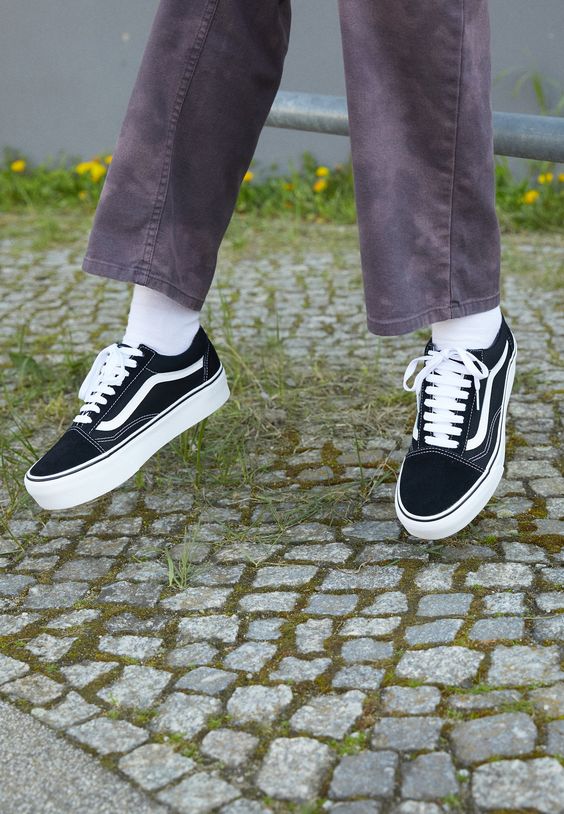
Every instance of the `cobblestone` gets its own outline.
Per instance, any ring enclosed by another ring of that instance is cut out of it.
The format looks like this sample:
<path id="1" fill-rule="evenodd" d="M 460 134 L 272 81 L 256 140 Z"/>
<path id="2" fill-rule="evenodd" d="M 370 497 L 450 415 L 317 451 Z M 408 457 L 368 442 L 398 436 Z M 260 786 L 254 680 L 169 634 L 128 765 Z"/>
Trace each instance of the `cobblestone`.
<path id="1" fill-rule="evenodd" d="M 526 565 L 518 563 L 488 563 L 480 565 L 477 571 L 468 573 L 466 579 L 466 585 L 471 586 L 496 587 L 508 588 L 519 587 L 529 587 L 532 583 L 533 577 L 533 573 L 530 567 Z"/>
<path id="2" fill-rule="evenodd" d="M 343 757 L 341 761 L 334 771 L 328 795 L 333 799 L 340 800 L 355 797 L 367 797 L 388 798 L 393 795 L 395 783 L 395 776 L 398 764 L 398 756 L 393 752 L 388 751 L 372 752 L 367 751 L 359 755 Z"/>
<path id="3" fill-rule="evenodd" d="M 255 673 L 260 671 L 276 652 L 276 646 L 268 643 L 250 642 L 241 645 L 230 653 L 224 660 L 224 665 L 230 669 L 241 670 L 250 673 Z"/>
<path id="4" fill-rule="evenodd" d="M 560 756 L 564 754 L 564 720 L 550 722 L 546 728 L 547 741 L 546 742 L 546 750 L 548 754 Z"/>
<path id="5" fill-rule="evenodd" d="M 366 333 L 355 234 L 346 228 L 308 224 L 313 239 L 301 250 L 286 245 L 275 258 L 259 256 L 262 234 L 234 253 L 228 242 L 204 319 L 232 376 L 239 360 L 224 350 L 228 338 L 246 358 L 250 347 L 277 380 L 264 383 L 265 400 L 248 388 L 207 424 L 197 473 L 192 449 L 173 443 L 145 465 L 140 476 L 99 501 L 55 514 L 41 511 L 25 495 L 7 509 L 8 527 L 0 538 L 0 693 L 67 738 L 77 740 L 140 787 L 156 806 L 180 813 L 277 814 L 312 804 L 334 814 L 445 814 L 448 810 L 561 812 L 564 699 L 564 611 L 563 482 L 559 459 L 563 377 L 549 348 L 558 347 L 559 301 L 543 282 L 564 260 L 564 244 L 558 236 L 528 236 L 524 254 L 520 235 L 505 235 L 504 304 L 520 346 L 519 370 L 510 407 L 508 470 L 486 512 L 458 536 L 431 544 L 409 537 L 397 524 L 393 503 L 396 470 L 401 462 L 413 411 L 400 400 L 389 405 L 408 360 L 422 353 L 421 335 L 377 339 Z M 0 264 L 9 269 L 0 303 L 0 365 L 10 370 L 14 331 L 26 324 L 25 353 L 63 372 L 68 353 L 58 325 L 69 323 L 82 364 L 94 345 L 113 343 L 126 318 L 130 289 L 110 280 L 79 274 L 76 249 L 31 250 L 32 229 L 24 253 L 11 238 L 0 239 Z M 58 396 L 39 414 L 23 406 L 22 425 L 34 448 L 43 448 L 56 434 L 61 408 Z M 285 398 L 302 390 L 305 360 L 320 378 L 308 380 L 308 404 Z M 371 377 L 376 357 L 385 358 L 375 391 Z M 0 500 L 8 506 L 11 495 L 2 480 Z M 5 380 L 17 401 L 21 382 Z M 529 260 L 526 275 L 516 269 Z M 280 346 L 269 329 L 275 323 Z"/>
<path id="6" fill-rule="evenodd" d="M 310 619 L 296 627 L 296 642 L 297 650 L 301 653 L 314 653 L 323 650 L 325 640 L 331 635 L 333 626 L 332 620 L 326 619 Z"/>
<path id="7" fill-rule="evenodd" d="M 40 618 L 39 614 L 24 613 L 17 616 L 6 614 L 0 614 L 0 636 L 10 636 L 20 632 Z"/>
<path id="8" fill-rule="evenodd" d="M 481 766 L 474 772 L 472 783 L 472 794 L 475 804 L 485 809 L 531 809 L 548 814 L 556 814 L 562 810 L 562 801 L 564 797 L 564 769 L 556 760 L 549 758 L 540 758 L 527 761 L 519 760 L 504 760 Z"/>
<path id="9" fill-rule="evenodd" d="M 241 610 L 249 612 L 288 612 L 293 610 L 298 599 L 298 594 L 294 592 L 276 591 L 277 592 L 249 594 L 241 599 L 239 603 Z"/>
<path id="10" fill-rule="evenodd" d="M 150 724 L 152 730 L 156 732 L 175 733 L 182 735 L 185 739 L 191 739 L 203 729 L 208 718 L 212 715 L 217 715 L 221 709 L 221 705 L 218 700 L 200 695 L 186 695 L 180 692 L 173 692 L 163 703 L 159 705 L 157 714 Z"/>
<path id="11" fill-rule="evenodd" d="M 331 660 L 326 658 L 319 658 L 310 660 L 300 659 L 293 657 L 286 657 L 281 660 L 276 670 L 270 673 L 270 680 L 275 681 L 290 681 L 295 682 L 312 681 L 326 671 L 331 664 Z"/>
<path id="12" fill-rule="evenodd" d="M 523 593 L 517 592 L 513 593 L 497 592 L 484 597 L 484 612 L 487 614 L 524 614 L 526 609 L 524 602 L 525 597 Z"/>
<path id="13" fill-rule="evenodd" d="M 277 799 L 305 802 L 315 798 L 333 760 L 329 747 L 312 739 L 299 737 L 297 738 L 280 738 L 273 741 L 265 758 L 257 779 L 258 787 L 267 794 Z"/>
<path id="14" fill-rule="evenodd" d="M 401 579 L 403 569 L 393 566 L 386 567 L 368 566 L 357 572 L 347 572 L 334 570 L 329 572 L 321 586 L 321 590 L 337 590 L 358 589 L 373 590 L 385 588 L 395 587 Z"/>
<path id="15" fill-rule="evenodd" d="M 443 722 L 440 718 L 414 716 L 409 718 L 381 718 L 376 724 L 372 732 L 371 742 L 373 747 L 379 749 L 391 749 L 396 751 L 405 752 L 424 750 L 432 750 L 437 746 Z"/>
<path id="16" fill-rule="evenodd" d="M 550 717 L 557 717 L 564 716 L 564 684 L 555 684 L 554 686 L 545 688 L 535 689 L 529 692 L 529 698 L 535 707 Z"/>
<path id="17" fill-rule="evenodd" d="M 451 696 L 448 701 L 449 706 L 455 709 L 470 710 L 478 710 L 495 708 L 505 704 L 514 704 L 521 699 L 521 695 L 518 691 L 504 690 L 493 690 L 474 694 L 470 693 Z"/>
<path id="18" fill-rule="evenodd" d="M 304 612 L 314 615 L 347 616 L 351 614 L 354 610 L 358 602 L 358 597 L 352 594 L 327 594 L 323 595 L 316 595 L 312 596 Z"/>
<path id="19" fill-rule="evenodd" d="M 152 706 L 170 681 L 171 675 L 164 671 L 149 667 L 144 667 L 133 665 L 124 666 L 123 674 L 119 679 L 98 692 L 98 697 L 110 704 L 127 707 L 142 708 L 148 708 Z"/>
<path id="20" fill-rule="evenodd" d="M 354 666 L 346 667 L 337 672 L 332 681 L 332 686 L 336 688 L 371 690 L 377 689 L 380 685 L 385 675 L 385 671 L 374 668 L 368 665 L 356 665 Z"/>
<path id="21" fill-rule="evenodd" d="M 450 734 L 456 756 L 461 762 L 469 764 L 484 761 L 492 757 L 518 756 L 529 753 L 534 749 L 537 736 L 537 730 L 530 717 L 522 713 L 507 713 L 456 724 Z"/>
<path id="22" fill-rule="evenodd" d="M 71 685 L 81 689 L 87 686 L 101 677 L 109 673 L 118 667 L 118 662 L 109 661 L 105 662 L 98 662 L 92 661 L 90 662 L 80 663 L 61 668 L 62 673 Z"/>
<path id="23" fill-rule="evenodd" d="M 107 635 L 100 638 L 99 647 L 100 651 L 129 658 L 143 660 L 148 659 L 156 655 L 162 644 L 162 639 L 158 638 L 150 637 L 127 635 L 119 636 Z"/>
<path id="24" fill-rule="evenodd" d="M 419 679 L 427 683 L 434 683 L 457 686 L 467 686 L 475 676 L 481 662 L 484 657 L 482 653 L 458 646 L 447 647 L 440 646 L 424 651 L 407 651 L 401 658 L 397 668 L 397 675 L 404 678 Z"/>
<path id="25" fill-rule="evenodd" d="M 58 729 L 63 729 L 82 722 L 98 714 L 101 710 L 96 705 L 87 703 L 78 693 L 71 691 L 66 696 L 62 702 L 55 706 L 48 709 L 41 707 L 36 707 L 32 709 L 32 714 L 40 720 L 49 725 Z"/>
<path id="26" fill-rule="evenodd" d="M 231 767 L 237 767 L 245 764 L 258 745 L 260 740 L 251 734 L 227 729 L 217 729 L 208 733 L 202 741 L 201 752 Z"/>
<path id="27" fill-rule="evenodd" d="M 159 793 L 159 799 L 166 803 L 171 805 L 182 814 L 206 814 L 231 801 L 240 796 L 240 792 L 232 785 L 224 781 L 216 775 L 201 772 L 183 780 L 177 785 L 168 790 Z"/>
<path id="28" fill-rule="evenodd" d="M 459 791 L 452 761 L 449 755 L 443 751 L 419 756 L 412 760 L 403 764 L 402 769 L 402 795 L 407 798 L 411 798 L 415 800 L 434 800 L 451 795 L 456 795 Z"/>
<path id="29" fill-rule="evenodd" d="M 513 685 L 518 686 L 536 682 L 547 683 L 557 681 L 564 678 L 564 674 L 559 668 L 559 652 L 556 646 L 545 647 L 539 646 L 508 646 L 500 645 L 494 650 L 488 677 L 489 683 L 493 685 Z"/>
<path id="30" fill-rule="evenodd" d="M 362 712 L 363 701 L 365 697 L 363 693 L 358 691 L 350 691 L 341 695 L 323 695 L 312 698 L 291 717 L 290 723 L 294 731 L 307 733 L 311 735 L 339 739 L 343 738 L 350 730 Z"/>
<path id="31" fill-rule="evenodd" d="M 301 545 L 293 546 L 285 555 L 285 560 L 290 560 L 323 563 L 343 563 L 349 558 L 352 552 L 351 548 L 345 545 L 338 543 L 321 545 Z"/>
<path id="32" fill-rule="evenodd" d="M 173 751 L 169 746 L 160 744 L 146 744 L 121 758 L 118 765 L 123 772 L 146 789 L 151 791 L 160 788 L 172 781 L 176 780 L 193 769 L 196 765 L 193 760 L 182 756 Z"/>
<path id="33" fill-rule="evenodd" d="M 199 667 L 184 675 L 176 684 L 176 688 L 196 691 L 205 693 L 209 695 L 218 695 L 235 681 L 237 677 L 236 674 L 213 668 L 207 667 Z"/>
<path id="34" fill-rule="evenodd" d="M 167 664 L 172 667 L 192 667 L 210 664 L 216 659 L 218 652 L 217 648 L 203 642 L 199 642 L 169 651 L 167 658 Z"/>
<path id="35" fill-rule="evenodd" d="M 269 619 L 260 619 L 251 621 L 248 628 L 246 636 L 247 639 L 261 641 L 276 640 L 280 638 L 282 634 L 280 629 L 285 621 L 283 618 L 271 618 Z"/>
<path id="36" fill-rule="evenodd" d="M 376 641 L 370 638 L 359 638 L 344 642 L 341 651 L 341 655 L 344 660 L 348 662 L 358 662 L 369 661 L 374 662 L 386 660 L 392 657 L 393 653 L 393 642 L 388 642 Z"/>
<path id="37" fill-rule="evenodd" d="M 224 643 L 233 643 L 236 639 L 240 622 L 236 617 L 216 616 L 187 618 L 180 621 L 178 629 L 179 633 L 179 642 L 183 644 L 192 641 L 216 641 Z"/>
<path id="38" fill-rule="evenodd" d="M 523 638 L 524 632 L 524 620 L 517 617 L 504 617 L 506 618 L 486 619 L 482 619 L 475 622 L 469 631 L 468 635 L 471 640 L 476 641 L 492 641 L 504 639 L 513 640 L 518 640 Z"/>
<path id="39" fill-rule="evenodd" d="M 380 615 L 401 613 L 407 611 L 408 607 L 407 597 L 401 592 L 395 591 L 381 593 L 371 605 L 363 609 L 361 613 L 368 615 Z"/>
<path id="40" fill-rule="evenodd" d="M 111 720 L 104 718 L 96 718 L 96 719 L 71 727 L 67 731 L 69 735 L 85 745 L 90 747 L 102 755 L 127 752 L 145 742 L 149 735 L 142 729 L 126 721 L 116 720 Z"/>
<path id="41" fill-rule="evenodd" d="M 436 687 L 424 686 L 412 688 L 406 687 L 395 686 L 384 689 L 382 695 L 383 708 L 388 712 L 415 715 L 425 713 L 430 713 L 434 711 L 440 702 L 441 698 L 441 693 Z"/>
<path id="42" fill-rule="evenodd" d="M 231 589 L 210 588 L 203 587 L 199 588 L 190 588 L 183 591 L 168 599 L 164 600 L 159 604 L 169 610 L 177 611 L 190 610 L 197 610 L 222 609 L 231 593 Z"/>
<path id="43" fill-rule="evenodd" d="M 420 600 L 417 612 L 419 616 L 445 617 L 450 616 L 465 616 L 468 612 L 473 598 L 472 594 L 464 593 L 449 593 L 441 594 L 437 593 L 424 596 Z"/>
<path id="44" fill-rule="evenodd" d="M 19 698 L 29 702 L 35 705 L 41 705 L 46 704 L 60 697 L 64 691 L 64 686 L 41 674 L 28 674 L 23 677 L 2 686 L 2 692 L 14 698 Z"/>
<path id="45" fill-rule="evenodd" d="M 314 577 L 318 570 L 315 566 L 289 566 L 285 567 L 275 566 L 270 567 L 265 567 L 259 570 L 253 583 L 253 587 L 257 588 L 262 587 L 299 586 L 306 584 Z"/>
<path id="46" fill-rule="evenodd" d="M 292 691 L 288 686 L 267 687 L 256 685 L 257 686 L 241 687 L 236 689 L 227 703 L 227 711 L 235 722 L 243 724 L 253 722 L 273 722 L 278 716 L 291 703 L 293 696 Z"/>
<path id="47" fill-rule="evenodd" d="M 29 672 L 29 666 L 25 663 L 4 655 L 0 653 L 0 685 L 22 676 Z"/>
<path id="48" fill-rule="evenodd" d="M 409 645 L 414 645 L 430 643 L 446 643 L 454 640 L 456 635 L 463 623 L 462 619 L 442 619 L 431 622 L 407 627 L 405 631 L 405 638 Z"/>
<path id="49" fill-rule="evenodd" d="M 103 587 L 100 592 L 99 601 L 103 603 L 116 603 L 140 607 L 152 607 L 156 605 L 162 590 L 162 586 L 149 583 L 129 583 L 124 581 L 120 581 Z"/>
<path id="50" fill-rule="evenodd" d="M 398 617 L 390 617 L 388 618 L 375 618 L 371 619 L 355 618 L 347 620 L 341 631 L 341 636 L 347 636 L 376 637 L 390 635 L 400 624 L 402 620 Z"/>

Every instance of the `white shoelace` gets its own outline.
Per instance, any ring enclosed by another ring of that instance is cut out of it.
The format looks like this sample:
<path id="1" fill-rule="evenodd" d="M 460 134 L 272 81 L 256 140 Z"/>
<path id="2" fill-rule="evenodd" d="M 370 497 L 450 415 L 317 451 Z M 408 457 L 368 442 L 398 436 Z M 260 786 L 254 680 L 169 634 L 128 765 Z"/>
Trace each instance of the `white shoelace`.
<path id="1" fill-rule="evenodd" d="M 115 394 L 115 387 L 119 386 L 129 374 L 129 368 L 137 368 L 137 363 L 133 357 L 143 356 L 143 352 L 139 348 L 121 347 L 115 343 L 103 349 L 96 358 L 79 391 L 79 398 L 85 402 L 74 419 L 75 423 L 88 424 L 94 419 L 87 413 L 93 412 L 100 413 L 100 405 L 107 404 L 107 397 Z"/>
<path id="2" fill-rule="evenodd" d="M 423 415 L 425 440 L 430 445 L 453 449 L 457 448 L 469 395 L 469 390 L 473 380 L 476 391 L 476 409 L 480 410 L 480 382 L 488 377 L 489 373 L 487 366 L 468 351 L 461 348 L 451 348 L 442 350 L 431 350 L 428 355 L 418 357 L 410 362 L 404 374 L 404 390 L 417 393 L 418 408 L 423 381 L 429 381 L 424 402 L 426 410 Z M 407 383 L 421 362 L 425 363 L 411 386 Z"/>

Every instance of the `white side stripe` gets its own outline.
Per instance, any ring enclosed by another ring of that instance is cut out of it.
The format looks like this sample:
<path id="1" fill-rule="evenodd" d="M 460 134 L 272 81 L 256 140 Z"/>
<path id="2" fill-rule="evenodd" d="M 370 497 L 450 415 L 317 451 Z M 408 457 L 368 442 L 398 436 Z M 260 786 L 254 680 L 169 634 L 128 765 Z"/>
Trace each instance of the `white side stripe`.
<path id="1" fill-rule="evenodd" d="M 135 395 L 119 413 L 112 419 L 108 421 L 102 421 L 96 428 L 101 431 L 114 431 L 123 425 L 135 411 L 155 386 L 164 382 L 169 382 L 182 379 L 190 375 L 203 367 L 203 356 L 200 360 L 186 368 L 181 370 L 155 374 L 144 383 L 139 389 Z"/>
<path id="2" fill-rule="evenodd" d="M 485 439 L 488 430 L 490 403 L 494 380 L 497 374 L 504 365 L 508 352 L 509 346 L 507 342 L 504 351 L 500 359 L 488 376 L 484 398 L 481 399 L 480 416 L 480 420 L 477 431 L 473 438 L 469 439 L 466 446 L 466 452 L 475 449 L 481 445 Z"/>

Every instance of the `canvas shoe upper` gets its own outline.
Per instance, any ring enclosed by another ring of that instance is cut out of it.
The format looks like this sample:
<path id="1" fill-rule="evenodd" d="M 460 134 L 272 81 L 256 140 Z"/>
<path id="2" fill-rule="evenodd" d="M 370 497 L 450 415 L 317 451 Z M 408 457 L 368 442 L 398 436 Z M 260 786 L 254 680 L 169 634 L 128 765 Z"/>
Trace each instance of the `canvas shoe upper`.
<path id="1" fill-rule="evenodd" d="M 410 533 L 424 539 L 440 539 L 455 533 L 467 525 L 487 504 L 502 477 L 505 452 L 505 419 L 515 371 L 516 345 L 513 335 L 504 319 L 493 345 L 486 349 L 468 350 L 461 348 L 438 349 L 429 341 L 424 356 L 412 361 L 406 370 L 404 387 L 417 393 L 417 414 L 411 444 L 401 469 L 396 489 L 396 511 L 401 522 Z M 409 381 L 422 361 L 424 366 L 410 386 Z"/>
<path id="2" fill-rule="evenodd" d="M 53 447 L 34 464 L 25 475 L 25 487 L 42 507 L 53 509 L 66 508 L 86 502 L 111 490 L 129 478 L 159 449 L 179 434 L 208 416 L 228 398 L 229 392 L 224 372 L 216 351 L 201 327 L 190 347 L 184 353 L 174 356 L 162 355 L 142 344 L 137 349 L 121 344 L 113 344 L 101 351 L 80 388 L 79 397 L 84 402 L 69 428 Z"/>

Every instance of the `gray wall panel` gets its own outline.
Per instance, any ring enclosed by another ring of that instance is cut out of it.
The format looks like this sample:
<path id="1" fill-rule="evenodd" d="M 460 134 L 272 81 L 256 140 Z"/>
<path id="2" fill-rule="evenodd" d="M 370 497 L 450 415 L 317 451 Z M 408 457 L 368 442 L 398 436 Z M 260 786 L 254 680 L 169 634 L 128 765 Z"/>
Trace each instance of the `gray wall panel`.
<path id="1" fill-rule="evenodd" d="M 116 138 L 158 0 L 0 0 L 0 146 L 13 145 L 38 160 L 62 151 L 85 157 L 100 151 L 111 150 Z M 516 99 L 510 93 L 518 72 L 537 67 L 545 75 L 559 79 L 564 91 L 564 50 L 561 45 L 564 28 L 564 2 L 560 0 L 491 0 L 494 76 L 504 69 L 515 69 L 513 77 L 494 82 L 494 108 L 501 110 L 537 111 L 531 91 Z M 336 0 L 294 0 L 293 30 L 282 88 L 343 95 L 344 85 Z M 348 156 L 347 138 L 267 130 L 261 136 L 256 158 L 263 165 L 297 160 L 304 150 L 311 150 L 324 162 L 332 163 Z"/>

